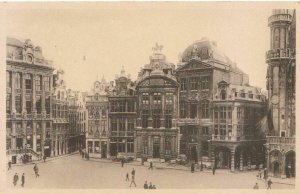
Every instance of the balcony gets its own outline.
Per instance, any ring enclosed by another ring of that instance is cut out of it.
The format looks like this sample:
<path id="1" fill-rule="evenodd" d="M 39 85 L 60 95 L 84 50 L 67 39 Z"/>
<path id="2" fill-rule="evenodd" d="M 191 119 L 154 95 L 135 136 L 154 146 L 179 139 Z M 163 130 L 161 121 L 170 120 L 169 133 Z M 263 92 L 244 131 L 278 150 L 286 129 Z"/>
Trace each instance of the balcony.
<path id="1" fill-rule="evenodd" d="M 270 50 L 266 52 L 266 61 L 267 63 L 270 62 L 274 60 L 283 59 L 287 59 L 287 60 L 291 59 L 295 59 L 295 49 L 285 48 L 287 49 L 280 49 Z"/>
<path id="2" fill-rule="evenodd" d="M 271 136 L 267 136 L 267 143 L 270 144 L 286 144 L 295 145 L 295 138 L 293 137 L 285 137 Z"/>
<path id="3" fill-rule="evenodd" d="M 179 126 L 188 125 L 199 125 L 199 119 L 197 118 L 182 118 L 178 119 L 178 124 Z"/>
<path id="4" fill-rule="evenodd" d="M 270 25 L 275 22 L 292 22 L 292 16 L 289 14 L 275 14 L 277 15 L 273 15 L 268 18 L 268 25 Z"/>

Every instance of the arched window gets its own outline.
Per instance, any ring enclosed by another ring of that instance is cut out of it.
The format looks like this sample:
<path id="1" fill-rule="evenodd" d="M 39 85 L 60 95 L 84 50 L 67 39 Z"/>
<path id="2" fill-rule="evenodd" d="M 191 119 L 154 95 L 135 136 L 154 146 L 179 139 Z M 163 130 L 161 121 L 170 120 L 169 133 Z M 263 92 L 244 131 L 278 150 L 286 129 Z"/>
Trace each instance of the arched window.
<path id="1" fill-rule="evenodd" d="M 226 100 L 226 92 L 223 88 L 223 90 L 221 90 L 220 97 L 221 95 L 221 100 Z"/>

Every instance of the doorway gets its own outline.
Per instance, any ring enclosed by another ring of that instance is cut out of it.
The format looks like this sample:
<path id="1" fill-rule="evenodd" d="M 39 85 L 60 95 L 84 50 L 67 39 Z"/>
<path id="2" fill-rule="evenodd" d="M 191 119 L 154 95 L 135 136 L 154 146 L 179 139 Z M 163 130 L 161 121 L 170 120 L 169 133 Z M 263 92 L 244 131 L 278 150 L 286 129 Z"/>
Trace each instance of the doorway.
<path id="1" fill-rule="evenodd" d="M 23 147 L 23 138 L 17 138 L 17 143 L 16 141 L 17 146 L 16 144 L 17 148 L 18 149 L 22 149 Z"/>
<path id="2" fill-rule="evenodd" d="M 191 154 L 190 152 L 191 160 L 197 162 L 198 162 L 198 157 L 196 145 L 195 145 L 191 147 L 191 152 L 190 150 Z"/>
<path id="3" fill-rule="evenodd" d="M 107 158 L 107 143 L 105 142 L 101 142 L 101 158 Z"/>
<path id="4" fill-rule="evenodd" d="M 280 165 L 278 161 L 275 161 L 273 164 L 273 171 L 274 177 L 279 177 L 280 175 Z"/>

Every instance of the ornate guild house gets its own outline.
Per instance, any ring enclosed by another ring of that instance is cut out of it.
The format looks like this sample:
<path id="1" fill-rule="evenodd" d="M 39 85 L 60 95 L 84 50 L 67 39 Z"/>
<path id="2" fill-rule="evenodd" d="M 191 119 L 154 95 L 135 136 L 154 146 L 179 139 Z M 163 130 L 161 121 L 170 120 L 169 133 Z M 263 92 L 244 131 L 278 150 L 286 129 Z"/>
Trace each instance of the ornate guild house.
<path id="1" fill-rule="evenodd" d="M 7 152 L 8 156 L 15 156 L 21 153 L 30 153 L 35 158 L 39 158 L 42 154 L 50 155 L 50 138 L 52 121 L 51 106 L 52 77 L 54 69 L 52 65 L 52 61 L 47 60 L 43 57 L 42 48 L 38 46 L 34 46 L 28 38 L 25 42 L 12 38 L 7 38 L 6 47 L 7 45 L 6 66 L 6 138 Z M 16 163 L 16 158 L 14 157 L 12 163 Z"/>
<path id="2" fill-rule="evenodd" d="M 177 126 L 178 112 L 178 97 L 179 83 L 178 83 L 174 73 L 175 65 L 171 64 L 166 61 L 166 56 L 161 53 L 162 46 L 156 45 L 153 49 L 153 54 L 150 58 L 150 64 L 146 64 L 143 69 L 139 73 L 136 83 L 137 107 L 137 123 L 135 131 L 135 150 L 137 158 L 152 159 L 160 159 L 164 160 L 176 157 L 179 149 L 179 141 L 178 137 L 179 130 Z"/>

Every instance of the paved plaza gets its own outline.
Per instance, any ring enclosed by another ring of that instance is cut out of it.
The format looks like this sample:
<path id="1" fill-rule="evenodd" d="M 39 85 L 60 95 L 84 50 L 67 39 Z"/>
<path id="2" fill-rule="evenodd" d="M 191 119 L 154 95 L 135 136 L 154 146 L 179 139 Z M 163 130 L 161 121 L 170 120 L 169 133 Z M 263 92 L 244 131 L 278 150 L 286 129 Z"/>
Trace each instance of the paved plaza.
<path id="1" fill-rule="evenodd" d="M 7 172 L 7 188 L 13 188 L 13 174 L 18 173 L 20 179 L 15 189 L 23 189 L 21 186 L 21 174 L 25 173 L 26 177 L 25 188 L 56 188 L 105 189 L 122 189 L 126 188 L 130 189 L 130 181 L 125 181 L 125 176 L 128 171 L 129 175 L 130 175 L 132 168 L 135 168 L 136 174 L 136 181 L 137 187 L 131 187 L 131 189 L 142 189 L 145 181 L 152 182 L 159 189 L 207 189 L 212 188 L 221 189 L 225 188 L 246 189 L 252 189 L 255 183 L 258 182 L 260 189 L 266 189 L 264 182 L 256 179 L 256 171 L 250 172 L 244 172 L 230 173 L 229 170 L 217 170 L 216 175 L 212 175 L 209 171 L 192 173 L 188 171 L 181 170 L 167 169 L 159 168 L 161 169 L 148 170 L 148 166 L 144 166 L 129 164 L 125 164 L 123 169 L 119 163 L 106 162 L 102 162 L 98 160 L 92 160 L 88 161 L 80 157 L 79 154 L 73 155 L 64 157 L 38 164 L 39 167 L 40 177 L 36 179 L 33 169 L 33 165 L 28 164 L 24 165 L 13 166 L 12 170 Z M 294 189 L 293 185 L 273 183 L 272 189 Z M 232 180 L 230 181 L 223 181 L 225 180 Z"/>

